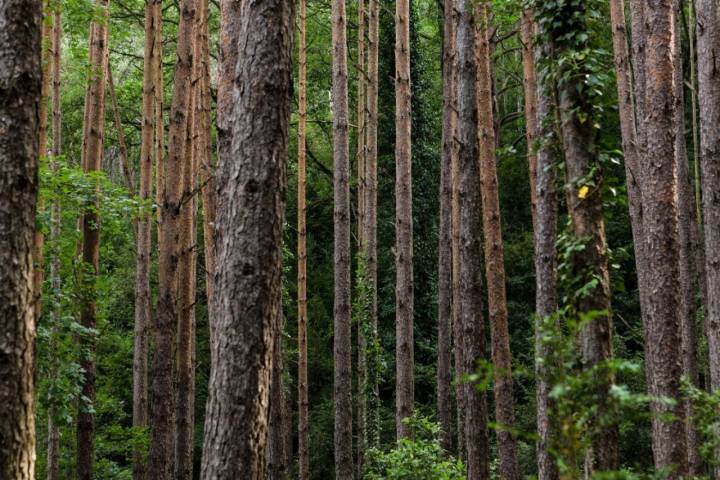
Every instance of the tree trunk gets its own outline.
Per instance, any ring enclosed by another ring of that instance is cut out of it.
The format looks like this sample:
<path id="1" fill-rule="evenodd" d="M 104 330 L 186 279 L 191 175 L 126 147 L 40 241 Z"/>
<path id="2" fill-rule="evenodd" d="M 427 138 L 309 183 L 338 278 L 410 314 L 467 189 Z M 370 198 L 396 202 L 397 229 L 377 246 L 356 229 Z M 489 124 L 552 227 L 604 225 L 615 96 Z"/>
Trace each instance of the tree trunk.
<path id="1" fill-rule="evenodd" d="M 148 428 L 148 330 L 151 323 L 151 300 L 150 277 L 152 217 L 148 212 L 137 221 L 137 245 L 136 270 L 133 375 L 133 426 L 137 428 Z M 156 43 L 155 31 L 158 27 L 154 10 L 156 1 L 147 1 L 145 5 L 145 38 L 143 81 L 143 121 L 141 135 L 140 171 L 139 180 L 139 196 L 142 201 L 149 202 L 152 197 L 152 177 L 153 159 L 156 153 L 154 139 L 156 129 L 155 104 L 157 72 L 154 70 L 158 62 L 156 57 L 159 53 Z M 138 447 L 133 453 L 133 480 L 143 480 L 147 479 L 147 467 L 144 450 Z"/>
<path id="2" fill-rule="evenodd" d="M 92 22 L 94 26 L 90 50 L 90 73 L 86 109 L 87 121 L 83 143 L 84 172 L 89 173 L 101 170 L 103 156 L 106 71 L 105 65 L 108 39 L 107 28 L 108 7 L 107 0 L 100 0 L 96 3 L 102 14 L 101 20 Z M 95 420 L 93 410 L 96 390 L 95 341 L 94 333 L 80 334 L 81 368 L 84 370 L 77 422 L 77 480 L 94 480 L 94 448 Z M 83 234 L 82 255 L 84 266 L 80 320 L 81 325 L 87 329 L 96 329 L 96 300 L 95 283 L 99 265 L 100 220 L 97 210 L 99 200 L 97 193 L 95 198 L 89 201 L 82 216 L 81 225 Z"/>
<path id="3" fill-rule="evenodd" d="M 697 0 L 697 34 L 698 74 L 700 109 L 702 192 L 704 223 L 705 264 L 707 283 L 707 299 L 705 324 L 710 356 L 710 368 L 712 391 L 720 389 L 720 248 L 720 193 L 718 189 L 720 182 L 720 89 L 720 74 L 715 65 L 716 59 L 720 54 L 720 26 L 718 22 L 720 11 L 716 2 L 705 0 Z"/>
<path id="4" fill-rule="evenodd" d="M 31 480 L 35 478 L 35 430 L 33 388 L 33 373 L 35 332 L 34 323 L 33 250 L 36 220 L 35 215 L 38 185 L 37 172 L 39 149 L 39 113 L 41 97 L 41 2 L 20 0 L 0 0 L 0 79 L 0 129 L 4 132 L 0 137 L 0 229 L 3 233 L 0 239 L 1 262 L 0 267 L 0 347 L 4 355 L 0 367 L 0 462 L 0 479 Z"/>
<path id="5" fill-rule="evenodd" d="M 457 36 L 458 74 L 458 127 L 460 144 L 459 155 L 459 165 L 461 294 L 463 326 L 463 366 L 465 372 L 475 372 L 478 361 L 485 358 L 485 328 L 483 315 L 482 246 L 478 233 L 482 229 L 480 175 L 478 157 L 478 146 L 477 57 L 477 35 L 472 3 L 468 0 L 460 0 Z M 472 382 L 463 383 L 465 444 L 467 451 L 468 480 L 489 480 L 489 459 L 486 397 L 484 392 L 479 391 Z"/>
<path id="6" fill-rule="evenodd" d="M 491 33 L 487 0 L 483 0 L 476 5 L 476 19 L 479 23 L 477 44 L 478 70 L 478 83 L 477 88 L 480 173 L 486 275 L 488 294 L 488 306 L 491 331 L 492 357 L 494 369 L 494 389 L 496 412 L 498 452 L 500 462 L 499 469 L 500 477 L 507 480 L 515 480 L 520 478 L 517 454 L 517 442 L 512 433 L 515 423 L 512 372 L 512 365 L 509 336 L 504 260 L 499 193 L 495 154 L 496 146 L 493 106 L 493 99 L 491 55 L 489 42 Z"/>
<path id="7" fill-rule="evenodd" d="M 298 78 L 299 92 L 298 105 L 298 192 L 297 221 L 298 237 L 297 241 L 298 275 L 297 279 L 298 327 L 298 464 L 299 480 L 309 480 L 309 421 L 308 376 L 307 299 L 307 262 L 306 233 L 306 144 L 307 92 L 306 69 L 307 65 L 306 52 L 306 0 L 299 0 L 298 24 L 299 30 L 299 45 Z"/>
<path id="8" fill-rule="evenodd" d="M 380 9 L 379 0 L 369 0 L 367 103 L 367 126 L 365 192 L 365 220 L 363 237 L 365 246 L 366 276 L 366 286 L 369 292 L 369 318 L 372 335 L 371 342 L 376 343 L 378 319 L 377 308 L 377 149 L 378 123 L 378 68 L 379 46 L 379 17 Z M 372 446 L 379 447 L 379 432 L 380 428 L 379 411 L 379 390 L 377 372 L 373 371 L 368 380 L 371 384 L 368 390 L 373 391 L 367 415 L 369 430 L 367 436 Z"/>
<path id="9" fill-rule="evenodd" d="M 443 77 L 443 110 L 440 193 L 440 211 L 438 257 L 438 342 L 437 377 L 437 404 L 441 446 L 450 453 L 452 447 L 451 374 L 452 364 L 452 306 L 453 302 L 452 281 L 452 243 L 451 239 L 452 219 L 452 167 L 457 151 L 454 145 L 457 127 L 455 104 L 455 31 L 454 0 L 444 0 L 443 5 L 442 73 Z"/>
<path id="10" fill-rule="evenodd" d="M 396 242 L 396 430 L 398 439 L 410 436 L 410 427 L 402 421 L 412 416 L 414 405 L 414 351 L 413 328 L 413 238 L 411 132 L 411 102 L 409 37 L 410 0 L 396 0 L 395 27 L 395 88 L 396 110 L 395 119 L 396 129 L 395 150 L 396 172 L 395 188 Z"/>
<path id="11" fill-rule="evenodd" d="M 232 124 L 231 152 L 219 158 L 217 182 L 218 201 L 217 234 L 218 261 L 216 299 L 211 306 L 216 338 L 212 343 L 212 365 L 205 428 L 205 438 L 201 479 L 226 480 L 240 478 L 259 480 L 263 478 L 264 454 L 267 437 L 268 407 L 273 344 L 279 328 L 281 312 L 282 242 L 289 120 L 292 95 L 292 63 L 294 2 L 287 0 L 259 0 L 243 3 L 237 30 L 223 32 L 237 35 L 230 40 L 255 54 L 239 56 L 233 79 L 236 119 Z"/>
<path id="12" fill-rule="evenodd" d="M 550 414 L 552 400 L 550 396 L 551 386 L 548 381 L 547 365 L 545 361 L 550 355 L 549 347 L 543 339 L 540 324 L 546 321 L 557 312 L 557 255 L 556 246 L 557 236 L 558 202 L 556 188 L 555 156 L 553 150 L 558 141 L 555 132 L 553 105 L 553 87 L 540 81 L 537 85 L 537 139 L 544 139 L 537 147 L 537 175 L 535 193 L 537 202 L 534 240 L 535 258 L 536 304 L 535 363 L 538 441 L 537 446 L 538 480 L 557 480 L 559 476 L 557 466 L 551 452 L 555 426 Z M 546 46 L 535 50 L 535 65 L 539 64 L 541 58 L 548 56 L 551 50 Z"/>
<path id="13" fill-rule="evenodd" d="M 345 0 L 332 0 L 333 83 L 332 88 L 334 155 L 334 280 L 335 289 L 334 310 L 334 388 L 335 422 L 334 440 L 335 452 L 335 475 L 337 479 L 352 479 L 352 450 L 351 321 L 350 298 L 350 223 L 349 186 L 348 106 L 347 83 L 346 20 Z"/>
<path id="14" fill-rule="evenodd" d="M 523 78 L 526 133 L 527 153 L 531 203 L 531 208 L 534 230 L 536 230 L 537 216 L 537 156 L 535 143 L 537 138 L 538 125 L 537 118 L 537 76 L 534 61 L 534 30 L 533 13 L 529 10 L 523 10 L 521 20 L 520 30 L 522 47 Z"/>
<path id="15" fill-rule="evenodd" d="M 598 156 L 595 122 L 590 119 L 581 117 L 581 112 L 591 116 L 592 108 L 587 89 L 578 87 L 579 78 L 584 78 L 589 68 L 581 62 L 570 70 L 561 68 L 558 86 L 562 141 L 565 156 L 568 208 L 575 239 L 583 242 L 584 248 L 573 260 L 573 270 L 583 284 L 596 280 L 597 285 L 574 300 L 572 305 L 579 315 L 591 312 L 602 313 L 583 326 L 580 337 L 584 368 L 598 368 L 597 389 L 598 409 L 594 419 L 591 447 L 587 452 L 586 463 L 589 472 L 617 470 L 618 428 L 609 417 L 609 392 L 614 380 L 612 373 L 604 363 L 612 359 L 612 325 L 607 245 L 602 204 L 602 171 Z M 548 32 L 559 55 L 568 49 L 582 50 L 587 45 L 582 42 L 567 46 L 562 30 Z M 586 26 L 584 21 L 577 28 L 583 30 Z M 580 10 L 579 15 L 584 16 L 585 12 Z"/>
<path id="16" fill-rule="evenodd" d="M 114 123 L 117 131 L 119 153 L 120 161 L 127 189 L 131 195 L 135 195 L 135 191 L 132 173 L 128 161 L 128 153 L 120 115 L 117 97 L 115 92 L 114 79 L 113 81 L 112 70 L 108 60 L 106 67 L 107 69 L 107 76 L 108 88 L 110 97 Z"/>
<path id="17" fill-rule="evenodd" d="M 285 409 L 286 405 L 283 381 L 284 368 L 283 364 L 284 350 L 283 343 L 284 317 L 281 321 L 275 336 L 273 348 L 273 366 L 271 374 L 268 429 L 268 438 L 266 450 L 267 480 L 286 480 L 289 476 L 289 466 L 286 462 L 287 458 L 284 425 Z"/>
<path id="18" fill-rule="evenodd" d="M 151 412 L 152 424 L 150 443 L 149 476 L 155 480 L 168 480 L 172 478 L 176 460 L 175 456 L 174 437 L 176 421 L 177 397 L 174 384 L 174 365 L 176 358 L 176 345 L 183 298 L 179 293 L 181 277 L 180 266 L 184 243 L 182 239 L 183 207 L 187 200 L 184 196 L 185 187 L 183 179 L 190 151 L 187 147 L 188 119 L 191 115 L 191 89 L 193 69 L 193 42 L 196 3 L 192 0 L 183 0 L 180 5 L 181 12 L 176 49 L 177 61 L 175 67 L 170 123 L 168 155 L 158 173 L 161 177 L 161 213 L 159 243 L 159 277 L 157 310 L 155 318 L 154 333 L 155 348 L 153 357 L 152 394 L 153 399 Z"/>
<path id="19" fill-rule="evenodd" d="M 636 97 L 642 98 L 643 112 L 644 141 L 639 142 L 641 167 L 640 184 L 643 197 L 643 226 L 644 248 L 654 253 L 647 256 L 647 285 L 652 286 L 652 301 L 646 302 L 645 329 L 646 370 L 650 394 L 657 397 L 680 398 L 681 352 L 680 326 L 678 317 L 679 289 L 677 257 L 679 253 L 678 228 L 678 209 L 674 193 L 677 187 L 673 129 L 674 97 L 672 50 L 674 23 L 672 0 L 644 4 L 643 19 L 647 29 L 644 33 L 646 45 L 644 61 L 645 89 L 636 84 Z M 656 469 L 670 468 L 670 478 L 678 478 L 686 473 L 685 429 L 682 420 L 682 404 L 672 405 L 654 402 L 652 406 L 653 416 L 653 450 Z"/>

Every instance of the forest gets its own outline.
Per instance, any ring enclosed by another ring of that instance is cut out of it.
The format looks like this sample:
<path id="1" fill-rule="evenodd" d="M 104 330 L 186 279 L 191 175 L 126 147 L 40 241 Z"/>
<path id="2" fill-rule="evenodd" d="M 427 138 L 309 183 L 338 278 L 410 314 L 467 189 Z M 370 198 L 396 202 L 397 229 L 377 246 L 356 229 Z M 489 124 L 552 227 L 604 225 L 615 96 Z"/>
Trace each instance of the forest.
<path id="1" fill-rule="evenodd" d="M 720 1 L 712 0 L 0 0 L 0 480 L 491 480 L 586 480 L 720 479 Z"/>

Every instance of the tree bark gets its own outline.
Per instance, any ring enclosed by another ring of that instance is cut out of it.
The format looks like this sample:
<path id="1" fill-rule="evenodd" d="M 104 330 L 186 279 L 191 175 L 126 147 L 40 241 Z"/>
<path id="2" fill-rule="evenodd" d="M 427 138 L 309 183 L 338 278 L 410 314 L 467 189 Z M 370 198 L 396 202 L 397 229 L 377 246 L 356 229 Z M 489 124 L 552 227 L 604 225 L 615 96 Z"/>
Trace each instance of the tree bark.
<path id="1" fill-rule="evenodd" d="M 35 211 L 38 187 L 37 170 L 39 150 L 39 114 L 41 95 L 41 29 L 42 15 L 40 2 L 20 0 L 0 0 L 0 112 L 0 187 L 0 232 L 0 250 L 2 257 L 0 269 L 0 350 L 4 359 L 0 363 L 0 443 L 0 479 L 31 480 L 35 478 L 35 431 L 33 385 L 33 376 L 35 329 L 34 322 L 33 250 L 35 229 Z"/>
<path id="2" fill-rule="evenodd" d="M 89 173 L 101 170 L 103 156 L 106 71 L 108 4 L 106 0 L 98 0 L 97 5 L 102 13 L 102 19 L 93 22 L 94 27 L 90 49 L 90 73 L 86 109 L 87 122 L 83 144 L 84 172 Z M 77 422 L 77 480 L 94 480 L 94 448 L 95 420 L 93 411 L 96 389 L 95 342 L 94 332 L 80 335 L 81 367 L 84 370 Z M 95 283 L 99 265 L 100 220 L 97 210 L 99 200 L 97 193 L 94 199 L 88 201 L 82 216 L 81 227 L 83 234 L 82 253 L 83 269 L 80 323 L 84 328 L 94 330 L 96 326 L 96 298 Z"/>
<path id="3" fill-rule="evenodd" d="M 287 457 L 284 427 L 285 407 L 286 407 L 283 377 L 284 373 L 283 360 L 284 354 L 283 341 L 284 319 L 281 314 L 281 322 L 275 336 L 273 348 L 273 366 L 271 374 L 268 429 L 268 438 L 266 450 L 267 480 L 285 480 L 289 478 L 289 464 L 286 463 Z"/>
<path id="4" fill-rule="evenodd" d="M 646 48 L 643 60 L 646 84 L 644 89 L 636 83 L 636 97 L 642 98 L 643 110 L 644 141 L 640 141 L 640 185 L 643 197 L 643 226 L 644 248 L 654 253 L 647 256 L 647 285 L 652 287 L 652 301 L 647 302 L 645 329 L 646 371 L 650 395 L 680 399 L 681 349 L 680 325 L 678 317 L 679 289 L 677 256 L 679 252 L 678 225 L 678 209 L 674 193 L 677 187 L 674 151 L 673 119 L 675 90 L 673 79 L 672 44 L 675 25 L 672 0 L 643 4 L 642 18 L 646 27 L 646 32 L 637 32 L 645 36 Z M 652 405 L 653 419 L 652 435 L 655 465 L 657 469 L 671 469 L 670 478 L 677 478 L 686 474 L 685 430 L 682 420 L 682 404 L 670 405 L 655 401 Z"/>
<path id="5" fill-rule="evenodd" d="M 153 399 L 151 413 L 152 422 L 148 476 L 156 480 L 169 480 L 173 475 L 176 460 L 175 456 L 174 435 L 176 426 L 177 393 L 174 389 L 177 333 L 181 316 L 182 298 L 179 294 L 181 276 L 179 265 L 183 254 L 182 227 L 182 209 L 187 200 L 184 195 L 185 187 L 183 179 L 187 164 L 191 161 L 187 147 L 188 119 L 191 115 L 191 90 L 193 67 L 193 41 L 196 4 L 194 0 L 183 0 L 180 6 L 180 18 L 176 51 L 177 59 L 175 67 L 170 123 L 168 155 L 158 172 L 161 177 L 161 212 L 159 242 L 159 278 L 157 312 L 154 321 L 154 336 L 155 348 L 153 357 L 152 390 Z"/>
<path id="6" fill-rule="evenodd" d="M 353 474 L 352 453 L 352 393 L 350 283 L 350 223 L 349 178 L 348 112 L 347 77 L 346 24 L 345 0 L 332 0 L 332 13 L 333 76 L 332 87 L 334 158 L 334 283 L 335 287 L 334 310 L 334 388 L 335 423 L 334 439 L 335 453 L 335 475 L 337 479 L 351 479 Z"/>
<path id="7" fill-rule="evenodd" d="M 531 210 L 534 230 L 536 229 L 537 217 L 537 160 L 536 143 L 538 129 L 537 114 L 537 75 L 535 69 L 534 58 L 535 54 L 533 45 L 534 39 L 534 24 L 532 11 L 527 9 L 522 12 L 520 29 L 522 48 L 523 82 L 526 130 L 527 153 L 531 203 Z"/>
<path id="8" fill-rule="evenodd" d="M 463 340 L 463 366 L 465 372 L 474 372 L 478 361 L 485 358 L 485 328 L 483 315 L 482 246 L 478 233 L 482 229 L 480 175 L 478 157 L 478 145 L 477 58 L 477 34 L 472 2 L 468 0 L 461 0 L 458 5 L 459 19 L 457 30 L 458 80 L 458 127 L 460 144 L 459 155 L 460 239 L 461 289 Z M 478 390 L 474 384 L 467 382 L 463 384 L 465 444 L 467 451 L 468 480 L 489 480 L 489 458 L 487 423 L 487 409 L 485 393 Z"/>
<path id="9" fill-rule="evenodd" d="M 488 304 L 494 372 L 494 392 L 496 413 L 498 452 L 500 462 L 499 469 L 500 477 L 507 480 L 519 479 L 520 475 L 517 454 L 517 441 L 511 432 L 515 425 L 511 353 L 510 349 L 503 246 L 499 192 L 495 155 L 496 145 L 493 106 L 493 84 L 490 45 L 491 28 L 487 1 L 483 0 L 475 6 L 476 19 L 479 23 L 477 36 L 478 80 L 477 86 L 480 175 L 486 275 L 488 296 Z"/>
<path id="10" fill-rule="evenodd" d="M 454 145 L 457 134 L 457 122 L 455 104 L 456 83 L 455 78 L 455 20 L 453 0 L 443 0 L 443 44 L 442 68 L 443 82 L 443 110 L 440 193 L 440 211 L 438 257 L 438 342 L 437 377 L 437 404 L 441 446 L 450 453 L 452 447 L 451 371 L 452 367 L 452 306 L 453 302 L 452 279 L 452 166 L 456 159 L 457 150 Z"/>
<path id="11" fill-rule="evenodd" d="M 299 30 L 298 67 L 299 103 L 298 114 L 298 191 L 297 222 L 298 238 L 297 242 L 298 274 L 297 280 L 298 284 L 297 296 L 298 310 L 298 409 L 298 467 L 300 480 L 309 480 L 309 412 L 308 385 L 307 304 L 307 267 L 306 228 L 306 146 L 307 92 L 306 70 L 307 66 L 306 51 L 306 0 L 299 0 L 298 23 Z"/>
<path id="12" fill-rule="evenodd" d="M 414 350 L 413 327 L 413 236 L 412 191 L 411 122 L 410 52 L 409 35 L 410 0 L 397 0 L 395 19 L 395 93 L 396 104 L 395 123 L 396 128 L 395 151 L 396 173 L 395 187 L 396 243 L 396 431 L 398 439 L 411 436 L 410 427 L 402 421 L 412 416 L 414 405 Z"/>
<path id="13" fill-rule="evenodd" d="M 242 50 L 233 77 L 236 120 L 232 124 L 231 155 L 221 156 L 218 166 L 217 189 L 218 194 L 217 241 L 218 262 L 216 300 L 212 306 L 215 328 L 212 350 L 212 365 L 205 428 L 205 439 L 201 473 L 202 479 L 225 480 L 243 478 L 258 480 L 263 478 L 264 454 L 267 437 L 268 407 L 273 345 L 280 323 L 282 260 L 282 229 L 285 205 L 288 134 L 292 94 L 292 62 L 294 2 L 287 0 L 249 0 L 244 3 L 239 16 L 238 30 L 224 33 L 235 34 L 234 41 Z"/>

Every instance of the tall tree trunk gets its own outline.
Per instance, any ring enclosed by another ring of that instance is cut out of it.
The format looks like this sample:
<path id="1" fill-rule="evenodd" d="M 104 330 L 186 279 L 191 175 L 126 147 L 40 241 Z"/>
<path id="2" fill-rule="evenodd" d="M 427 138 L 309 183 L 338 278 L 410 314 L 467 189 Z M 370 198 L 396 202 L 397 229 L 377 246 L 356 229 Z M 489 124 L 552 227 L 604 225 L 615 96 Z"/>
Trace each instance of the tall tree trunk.
<path id="1" fill-rule="evenodd" d="M 154 68 L 157 77 L 155 81 L 155 164 L 156 162 L 155 171 L 155 197 L 157 208 L 157 235 L 158 251 L 161 241 L 162 233 L 162 229 L 161 225 L 162 221 L 162 197 L 164 189 L 165 141 L 165 128 L 164 124 L 163 111 L 165 99 L 164 97 L 163 66 L 163 36 L 162 25 L 163 13 L 161 1 L 156 1 L 152 3 L 153 7 L 153 15 L 155 26 L 155 41 L 154 45 L 157 52 Z"/>
<path id="2" fill-rule="evenodd" d="M 537 155 L 535 142 L 537 138 L 538 125 L 537 118 L 537 76 L 534 62 L 535 50 L 533 46 L 534 40 L 534 24 L 532 11 L 525 9 L 522 13 L 520 29 L 522 48 L 523 82 L 526 130 L 527 153 L 531 203 L 531 210 L 534 230 L 537 230 L 537 193 L 536 189 L 537 181 Z"/>
<path id="3" fill-rule="evenodd" d="M 181 318 L 182 298 L 179 294 L 181 277 L 180 263 L 183 252 L 182 228 L 185 185 L 183 179 L 187 164 L 191 161 L 187 147 L 188 119 L 192 114 L 191 89 L 193 69 L 193 42 L 196 5 L 194 0 L 183 0 L 180 5 L 181 14 L 177 39 L 175 72 L 170 120 L 168 155 L 158 172 L 161 177 L 161 212 L 159 242 L 159 278 L 157 312 L 154 321 L 154 336 L 155 348 L 153 357 L 152 390 L 153 399 L 151 413 L 153 419 L 150 440 L 149 477 L 158 480 L 168 480 L 172 478 L 175 465 L 174 437 L 176 421 L 177 395 L 174 386 L 174 363 L 176 359 L 176 348 L 178 326 Z"/>
<path id="4" fill-rule="evenodd" d="M 35 478 L 35 431 L 33 385 L 33 374 L 35 331 L 34 320 L 33 251 L 35 228 L 35 213 L 38 185 L 37 172 L 39 149 L 39 113 L 41 97 L 41 30 L 42 14 L 40 1 L 0 0 L 0 56 L 3 60 L 0 69 L 0 127 L 3 133 L 0 137 L 0 229 L 3 233 L 0 239 L 0 339 L 0 349 L 4 352 L 0 367 L 0 466 L 0 479 L 31 480 Z"/>
<path id="5" fill-rule="evenodd" d="M 307 92 L 306 70 L 307 66 L 306 49 L 306 0 L 299 0 L 298 23 L 299 32 L 298 65 L 299 104 L 298 113 L 298 190 L 297 223 L 298 237 L 297 241 L 298 275 L 297 279 L 298 329 L 298 466 L 300 480 L 309 480 L 309 421 L 308 376 L 307 299 L 306 199 L 306 146 Z"/>
<path id="6" fill-rule="evenodd" d="M 348 101 L 347 88 L 346 15 L 345 0 L 332 0 L 333 81 L 332 92 L 334 143 L 334 282 L 335 288 L 334 311 L 334 387 L 335 422 L 334 440 L 335 452 L 335 475 L 337 479 L 351 479 L 353 474 L 352 466 L 352 441 L 351 332 L 350 289 L 350 216 L 349 193 Z"/>
<path id="7" fill-rule="evenodd" d="M 119 157 L 127 189 L 131 195 L 135 194 L 134 182 L 128 161 L 128 154 L 126 142 L 122 126 L 118 103 L 111 67 L 108 60 L 106 67 L 107 71 L 108 92 L 110 96 L 114 123 L 117 131 L 118 141 Z"/>
<path id="8" fill-rule="evenodd" d="M 211 307 L 215 323 L 209 395 L 205 425 L 205 438 L 201 478 L 223 480 L 242 478 L 259 480 L 263 478 L 264 454 L 267 437 L 268 407 L 273 344 L 281 323 L 282 229 L 285 205 L 288 134 L 292 94 L 292 65 L 294 2 L 287 0 L 258 0 L 244 3 L 239 16 L 238 29 L 224 33 L 235 34 L 233 41 L 255 54 L 239 56 L 233 77 L 236 120 L 232 122 L 232 140 L 229 154 L 219 158 L 217 183 L 218 200 L 217 235 L 218 261 L 216 298 Z"/>
<path id="9" fill-rule="evenodd" d="M 548 377 L 548 367 L 546 360 L 550 355 L 549 347 L 543 339 L 543 329 L 538 327 L 557 312 L 557 254 L 556 247 L 557 235 L 558 203 L 556 187 L 555 156 L 553 150 L 558 141 L 555 132 L 553 105 L 553 87 L 545 82 L 537 82 L 537 139 L 544 139 L 538 145 L 535 193 L 537 202 L 534 240 L 536 293 L 535 371 L 536 381 L 537 425 L 538 440 L 537 447 L 538 480 L 557 480 L 559 476 L 557 466 L 551 452 L 553 437 L 555 433 L 554 423 L 550 415 L 553 404 L 550 396 L 551 388 Z M 549 56 L 550 51 L 547 45 L 535 50 L 535 66 L 539 63 L 541 58 Z"/>
<path id="10" fill-rule="evenodd" d="M 366 286 L 369 292 L 369 319 L 372 335 L 371 342 L 376 343 L 378 322 L 377 305 L 377 149 L 378 123 L 378 68 L 379 46 L 379 21 L 380 7 L 379 0 L 369 0 L 368 41 L 367 113 L 366 171 L 365 178 L 365 223 L 363 227 L 363 235 L 365 248 L 366 274 Z M 373 371 L 368 380 L 371 384 L 368 390 L 372 392 L 367 416 L 369 429 L 367 436 L 372 446 L 379 447 L 379 389 L 377 372 Z"/>
<path id="11" fill-rule="evenodd" d="M 107 0 L 98 0 L 97 5 L 102 13 L 101 19 L 93 22 L 94 27 L 90 49 L 90 71 L 87 100 L 85 107 L 87 119 L 83 144 L 84 172 L 89 173 L 101 170 L 102 164 L 104 133 L 106 70 L 108 5 Z M 80 365 L 84 372 L 83 376 L 77 423 L 77 480 L 94 480 L 94 450 L 95 420 L 93 411 L 96 391 L 95 340 L 93 334 L 81 334 L 80 339 L 81 356 Z M 82 216 L 81 225 L 83 234 L 82 253 L 83 267 L 82 290 L 82 300 L 80 322 L 85 329 L 92 330 L 96 328 L 96 298 L 95 283 L 99 265 L 100 220 L 97 210 L 99 200 L 97 193 L 95 198 L 89 201 Z"/>
<path id="12" fill-rule="evenodd" d="M 455 143 L 457 124 L 455 101 L 456 86 L 455 77 L 455 29 L 454 0 L 443 0 L 443 49 L 442 64 L 443 86 L 443 110 L 440 193 L 440 211 L 438 257 L 438 342 L 437 377 L 437 404 L 441 446 L 448 452 L 452 450 L 452 408 L 451 403 L 452 351 L 452 306 L 453 302 L 452 279 L 452 164 L 457 161 Z"/>
<path id="13" fill-rule="evenodd" d="M 681 352 L 680 326 L 678 317 L 679 289 L 677 256 L 679 252 L 678 229 L 678 211 L 674 193 L 677 187 L 673 129 L 674 97 L 672 50 L 674 20 L 672 0 L 643 4 L 642 18 L 647 30 L 639 33 L 645 36 L 646 48 L 644 59 L 645 89 L 636 83 L 636 97 L 642 98 L 644 139 L 639 142 L 641 167 L 640 183 L 643 199 L 643 226 L 644 248 L 654 253 L 645 257 L 647 269 L 645 277 L 648 285 L 652 285 L 652 301 L 646 302 L 645 327 L 646 370 L 650 394 L 657 397 L 680 398 Z M 654 459 L 656 469 L 671 468 L 670 478 L 678 478 L 686 473 L 685 429 L 682 420 L 682 404 L 670 405 L 655 401 L 652 406 L 653 415 L 652 430 Z"/>
<path id="14" fill-rule="evenodd" d="M 60 97 L 61 75 L 61 49 L 62 27 L 60 9 L 58 5 L 53 12 L 52 31 L 52 44 L 51 48 L 52 58 L 52 149 L 51 170 L 57 171 L 59 159 L 61 152 L 61 101 Z M 59 200 L 53 200 L 51 215 L 51 246 L 50 279 L 52 291 L 57 292 L 61 289 L 59 242 L 60 234 L 60 205 Z M 60 433 L 55 417 L 57 412 L 54 407 L 49 407 L 48 415 L 47 480 L 59 480 L 60 442 Z M 59 318 L 59 310 L 53 307 L 52 316 L 51 336 L 50 340 L 53 350 L 56 343 Z M 57 371 L 57 365 L 55 362 L 51 367 L 53 374 Z"/>
<path id="15" fill-rule="evenodd" d="M 614 380 L 613 375 L 605 363 L 612 358 L 612 326 L 607 243 L 602 205 L 602 173 L 598 155 L 595 122 L 581 117 L 581 111 L 591 116 L 592 108 L 586 87 L 577 86 L 588 72 L 588 66 L 582 63 L 571 68 L 559 66 L 561 79 L 558 83 L 560 124 L 566 163 L 568 208 L 575 238 L 584 243 L 584 248 L 573 260 L 573 270 L 583 283 L 597 280 L 596 286 L 574 300 L 574 307 L 579 314 L 591 312 L 605 312 L 588 322 L 580 331 L 580 339 L 584 368 L 598 368 L 597 388 L 598 410 L 595 416 L 590 449 L 587 453 L 586 464 L 590 472 L 616 470 L 617 464 L 618 427 L 608 418 L 609 406 L 609 391 Z M 585 42 L 568 43 L 564 36 L 563 29 L 547 31 L 558 55 L 569 49 L 581 50 L 587 46 Z M 581 21 L 577 26 L 578 31 L 586 29 L 585 21 Z M 578 13 L 582 17 L 587 14 L 582 6 Z"/>
<path id="16" fill-rule="evenodd" d="M 457 30 L 458 80 L 458 126 L 460 146 L 459 153 L 460 237 L 461 290 L 463 337 L 463 372 L 474 372 L 478 361 L 485 358 L 485 328 L 483 315 L 482 254 L 482 244 L 478 235 L 482 228 L 480 175 L 478 157 L 478 140 L 477 63 L 477 34 L 472 1 L 462 0 L 458 3 L 459 19 Z M 487 422 L 487 407 L 485 393 L 478 390 L 474 384 L 467 382 L 463 384 L 465 444 L 467 452 L 468 480 L 489 480 L 489 457 Z"/>
<path id="17" fill-rule="evenodd" d="M 283 343 L 284 319 L 281 313 L 280 324 L 275 336 L 273 348 L 273 364 L 271 376 L 269 407 L 268 436 L 266 451 L 267 480 L 286 480 L 289 476 L 289 466 L 286 462 L 287 458 L 284 425 L 285 410 L 286 406 L 285 393 L 283 382 L 284 369 L 283 365 L 284 349 Z"/>
<path id="18" fill-rule="evenodd" d="M 137 428 L 148 428 L 148 330 L 151 323 L 151 300 L 150 277 L 152 217 L 148 212 L 137 221 L 137 245 L 136 270 L 133 375 L 133 426 Z M 156 23 L 155 7 L 156 1 L 148 0 L 145 4 L 145 14 L 143 88 L 143 121 L 141 133 L 141 143 L 139 189 L 140 200 L 148 202 L 152 197 L 152 175 L 153 161 L 156 151 L 154 142 L 156 129 L 155 105 L 157 72 L 156 72 L 158 49 L 155 30 L 159 27 Z M 133 480 L 143 480 L 147 479 L 147 467 L 144 450 L 138 447 L 133 453 Z"/>
<path id="19" fill-rule="evenodd" d="M 489 21 L 488 2 L 483 0 L 476 4 L 476 19 L 479 23 L 477 44 L 478 72 L 477 98 L 478 104 L 478 123 L 480 171 L 486 276 L 488 293 L 488 304 L 494 372 L 494 389 L 496 412 L 498 452 L 500 462 L 499 469 L 500 477 L 507 480 L 515 480 L 520 478 L 517 450 L 517 441 L 512 432 L 515 425 L 511 353 L 510 349 L 503 246 L 498 182 L 495 155 L 496 145 L 493 106 L 493 85 L 490 45 L 491 26 Z"/>
<path id="20" fill-rule="evenodd" d="M 414 350 L 413 327 L 413 236 L 412 191 L 411 122 L 410 52 L 409 37 L 410 0 L 397 0 L 395 19 L 395 92 L 396 105 L 395 122 L 396 128 L 395 151 L 396 173 L 395 187 L 396 243 L 396 430 L 398 439 L 410 436 L 410 426 L 402 421 L 412 416 L 414 405 Z"/>

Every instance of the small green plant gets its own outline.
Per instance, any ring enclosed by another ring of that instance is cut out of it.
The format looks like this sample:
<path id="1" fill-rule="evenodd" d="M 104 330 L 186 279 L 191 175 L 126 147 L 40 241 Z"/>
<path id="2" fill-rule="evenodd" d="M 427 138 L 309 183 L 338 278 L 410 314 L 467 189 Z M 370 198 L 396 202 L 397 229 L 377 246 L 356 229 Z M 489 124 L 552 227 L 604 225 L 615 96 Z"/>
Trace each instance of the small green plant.
<path id="1" fill-rule="evenodd" d="M 373 448 L 368 451 L 368 469 L 364 478 L 368 480 L 465 480 L 465 467 L 461 460 L 449 456 L 442 448 L 439 441 L 440 426 L 427 417 L 415 415 L 404 420 L 412 428 L 412 437 L 399 440 L 392 450 L 385 452 Z"/>

